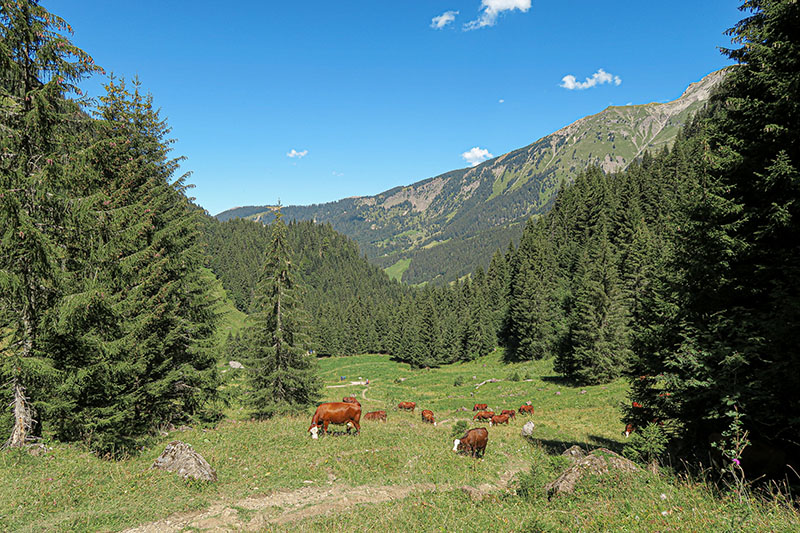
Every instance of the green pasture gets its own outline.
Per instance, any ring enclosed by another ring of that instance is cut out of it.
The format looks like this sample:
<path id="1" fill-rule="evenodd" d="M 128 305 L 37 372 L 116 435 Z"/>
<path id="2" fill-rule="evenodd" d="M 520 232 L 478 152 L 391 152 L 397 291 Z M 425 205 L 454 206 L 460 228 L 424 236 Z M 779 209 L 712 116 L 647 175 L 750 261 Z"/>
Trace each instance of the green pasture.
<path id="1" fill-rule="evenodd" d="M 505 365 L 497 352 L 480 360 L 439 369 L 414 370 L 381 354 L 323 359 L 319 362 L 325 401 L 356 395 L 365 411 L 387 409 L 388 423 L 363 421 L 360 436 L 344 436 L 344 428 L 331 426 L 337 433 L 313 442 L 307 434 L 311 411 L 304 416 L 258 422 L 249 420 L 246 411 L 232 403 L 226 419 L 215 428 L 195 428 L 158 437 L 136 457 L 116 462 L 100 459 L 77 446 L 49 442 L 52 450 L 41 458 L 17 451 L 0 453 L 0 531 L 115 531 L 223 503 L 249 528 L 270 531 L 770 531 L 800 530 L 798 515 L 781 497 L 740 499 L 732 493 L 719 491 L 703 481 L 646 472 L 585 480 L 574 495 L 548 500 L 542 488 L 569 465 L 559 452 L 575 443 L 591 448 L 603 446 L 619 450 L 623 443 L 618 407 L 626 402 L 627 385 L 621 380 L 605 386 L 575 387 L 560 381 L 547 361 Z M 533 403 L 536 441 L 526 442 L 519 432 L 527 417 L 518 417 L 508 426 L 492 427 L 484 460 L 453 454 L 451 431 L 457 420 L 471 420 L 473 403 L 486 403 L 495 410 L 518 407 L 529 399 Z M 266 501 L 271 495 L 316 490 L 346 495 L 351 489 L 421 487 L 390 501 L 354 504 L 317 515 L 309 504 L 310 515 L 279 521 L 283 508 L 273 507 L 254 512 L 242 501 Z M 168 441 L 177 439 L 189 443 L 217 469 L 219 480 L 213 484 L 184 482 L 172 474 L 148 469 Z M 483 489 L 487 498 L 477 504 L 461 489 L 465 486 Z M 437 427 L 421 423 L 419 411 L 425 408 L 435 411 Z M 398 401 L 415 401 L 419 407 L 414 414 L 395 410 Z M 504 380 L 475 388 L 480 382 L 492 378 Z M 369 386 L 349 384 L 370 379 Z M 515 375 L 525 381 L 509 381 Z"/>

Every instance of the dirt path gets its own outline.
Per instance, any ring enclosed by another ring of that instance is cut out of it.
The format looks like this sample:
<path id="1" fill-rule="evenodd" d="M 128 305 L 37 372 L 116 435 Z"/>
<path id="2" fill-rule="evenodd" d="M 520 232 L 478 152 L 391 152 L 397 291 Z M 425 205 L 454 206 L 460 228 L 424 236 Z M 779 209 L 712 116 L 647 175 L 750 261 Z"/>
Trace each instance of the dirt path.
<path id="1" fill-rule="evenodd" d="M 405 498 L 416 492 L 445 491 L 456 490 L 452 485 L 437 485 L 430 482 L 409 485 L 365 486 L 352 487 L 341 485 L 322 487 L 305 487 L 291 491 L 278 491 L 268 495 L 252 497 L 234 502 L 218 503 L 202 511 L 175 514 L 167 518 L 126 530 L 122 533 L 170 533 L 183 531 L 188 528 L 199 531 L 259 531 L 271 524 L 285 524 L 317 516 L 343 512 L 355 505 L 381 503 Z M 461 487 L 470 497 L 481 499 L 484 495 L 506 489 L 513 476 L 524 469 L 523 464 L 511 462 L 495 484 L 484 484 L 478 487 Z"/>
<path id="2" fill-rule="evenodd" d="M 342 486 L 320 487 L 306 487 L 292 491 L 280 491 L 266 496 L 252 497 L 232 503 L 221 503 L 213 505 L 206 510 L 173 515 L 165 519 L 126 530 L 124 533 L 160 533 L 179 532 L 189 527 L 193 530 L 234 531 L 259 531 L 269 524 L 284 524 L 320 515 L 341 512 L 355 505 L 379 503 L 404 498 L 415 492 L 421 492 L 437 490 L 451 490 L 450 486 L 439 486 L 429 483 L 404 486 L 370 486 L 348 487 Z"/>

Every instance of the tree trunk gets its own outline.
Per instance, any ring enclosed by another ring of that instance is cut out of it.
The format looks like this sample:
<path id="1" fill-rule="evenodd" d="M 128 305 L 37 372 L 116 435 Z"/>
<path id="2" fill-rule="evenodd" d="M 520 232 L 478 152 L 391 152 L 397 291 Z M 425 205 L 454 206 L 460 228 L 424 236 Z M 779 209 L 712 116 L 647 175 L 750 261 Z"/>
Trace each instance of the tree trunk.
<path id="1" fill-rule="evenodd" d="M 24 389 L 18 378 L 15 378 L 13 386 L 14 388 L 14 400 L 13 404 L 14 410 L 14 424 L 11 435 L 5 446 L 6 448 L 23 447 L 29 438 L 28 436 L 32 426 L 32 416 L 31 409 L 25 398 Z"/>

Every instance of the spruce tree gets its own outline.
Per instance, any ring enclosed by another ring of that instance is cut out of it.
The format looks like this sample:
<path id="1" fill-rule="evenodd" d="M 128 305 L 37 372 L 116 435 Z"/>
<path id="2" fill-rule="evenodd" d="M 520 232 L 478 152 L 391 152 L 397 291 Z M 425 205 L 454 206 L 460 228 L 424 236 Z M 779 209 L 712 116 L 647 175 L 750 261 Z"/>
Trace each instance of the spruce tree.
<path id="1" fill-rule="evenodd" d="M 300 289 L 296 283 L 287 240 L 287 229 L 278 210 L 272 228 L 272 240 L 265 252 L 265 260 L 257 292 L 256 311 L 251 317 L 246 336 L 251 393 L 249 401 L 255 416 L 259 418 L 268 418 L 277 414 L 297 412 L 313 404 L 319 395 L 320 383 L 314 358 L 308 353 L 309 345 L 306 318 L 299 301 Z"/>
<path id="2" fill-rule="evenodd" d="M 703 445 L 707 432 L 725 430 L 735 416 L 740 418 L 753 437 L 771 440 L 774 446 L 796 450 L 800 437 L 800 423 L 796 414 L 800 409 L 800 352 L 800 302 L 798 265 L 800 261 L 800 103 L 800 39 L 796 30 L 800 14 L 800 4 L 786 0 L 751 0 L 741 5 L 749 14 L 728 32 L 739 47 L 724 52 L 740 64 L 732 67 L 719 91 L 712 98 L 712 108 L 702 122 L 702 167 L 686 209 L 686 221 L 678 228 L 672 281 L 661 300 L 673 303 L 674 315 L 668 316 L 670 328 L 660 330 L 657 345 L 662 372 L 645 394 L 661 389 L 677 399 L 658 408 L 676 420 L 686 441 Z"/>
<path id="3" fill-rule="evenodd" d="M 581 257 L 576 278 L 575 301 L 570 320 L 569 343 L 565 350 L 555 360 L 555 369 L 582 384 L 606 382 L 620 376 L 630 366 L 630 358 L 628 317 L 619 285 L 615 259 L 609 240 L 601 230 L 588 244 Z"/>
<path id="4" fill-rule="evenodd" d="M 71 129 L 82 119 L 77 105 L 67 97 L 81 94 L 75 84 L 97 68 L 89 56 L 70 42 L 64 34 L 72 31 L 64 20 L 48 12 L 35 0 L 1 0 L 0 5 L 0 143 L 0 321 L 0 342 L 8 354 L 0 364 L 0 382 L 11 384 L 13 426 L 7 446 L 19 447 L 40 431 L 41 420 L 45 415 L 52 384 L 58 380 L 47 345 L 48 319 L 53 317 L 59 305 L 67 259 L 60 239 L 70 219 L 70 191 L 75 179 L 64 170 L 69 167 Z"/>
<path id="5" fill-rule="evenodd" d="M 153 108 L 151 97 L 142 95 L 137 83 L 131 92 L 123 81 L 111 80 L 100 100 L 93 142 L 77 163 L 82 171 L 81 204 L 89 207 L 81 222 L 90 232 L 81 251 L 72 252 L 73 271 L 69 285 L 71 290 L 54 327 L 58 342 L 53 344 L 55 364 L 63 378 L 57 390 L 56 435 L 63 440 L 84 440 L 96 451 L 116 455 L 130 451 L 158 425 L 186 422 L 191 418 L 213 416 L 210 406 L 216 396 L 218 380 L 211 342 L 215 321 L 207 276 L 203 270 L 199 236 L 201 212 L 185 196 L 184 177 L 172 180 L 179 159 L 169 159 L 169 128 Z"/>

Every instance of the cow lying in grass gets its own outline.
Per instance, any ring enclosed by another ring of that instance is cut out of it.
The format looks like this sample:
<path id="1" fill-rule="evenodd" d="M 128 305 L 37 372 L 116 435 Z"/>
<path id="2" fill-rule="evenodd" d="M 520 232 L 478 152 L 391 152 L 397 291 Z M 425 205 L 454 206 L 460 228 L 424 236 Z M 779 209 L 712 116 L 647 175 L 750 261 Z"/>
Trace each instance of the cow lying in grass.
<path id="1" fill-rule="evenodd" d="M 436 424 L 433 413 L 432 411 L 426 409 L 422 411 L 421 416 L 422 422 L 430 423 L 436 426 Z"/>

